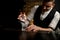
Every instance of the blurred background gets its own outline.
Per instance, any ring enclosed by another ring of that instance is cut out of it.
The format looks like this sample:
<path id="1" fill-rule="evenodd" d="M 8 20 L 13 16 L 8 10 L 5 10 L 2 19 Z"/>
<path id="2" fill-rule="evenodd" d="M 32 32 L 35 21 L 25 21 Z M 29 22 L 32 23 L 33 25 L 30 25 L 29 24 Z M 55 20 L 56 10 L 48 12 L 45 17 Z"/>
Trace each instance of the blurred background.
<path id="1" fill-rule="evenodd" d="M 4 40 L 2 39 L 6 40 L 4 39 L 9 40 L 15 40 L 13 39 L 17 40 L 18 38 L 18 32 L 15 30 L 19 30 L 21 27 L 20 22 L 19 24 L 17 18 L 18 16 L 20 11 L 24 10 L 26 13 L 27 15 L 28 13 L 33 6 L 37 4 L 37 5 L 41 5 L 41 1 L 43 0 L 0 0 L 0 34 L 1 32 L 0 37 L 1 37 L 0 40 Z M 60 0 L 56 0 L 55 4 L 56 2 L 56 8 L 60 13 Z"/>

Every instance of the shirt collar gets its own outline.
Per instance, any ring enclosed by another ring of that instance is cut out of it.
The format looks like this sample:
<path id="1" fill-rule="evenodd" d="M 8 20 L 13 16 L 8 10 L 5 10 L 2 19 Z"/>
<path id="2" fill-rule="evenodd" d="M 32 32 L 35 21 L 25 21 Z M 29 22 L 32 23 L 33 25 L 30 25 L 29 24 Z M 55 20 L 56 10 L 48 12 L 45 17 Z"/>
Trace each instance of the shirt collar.
<path id="1" fill-rule="evenodd" d="M 50 13 L 50 11 L 54 8 L 51 8 L 51 9 L 43 13 Z"/>

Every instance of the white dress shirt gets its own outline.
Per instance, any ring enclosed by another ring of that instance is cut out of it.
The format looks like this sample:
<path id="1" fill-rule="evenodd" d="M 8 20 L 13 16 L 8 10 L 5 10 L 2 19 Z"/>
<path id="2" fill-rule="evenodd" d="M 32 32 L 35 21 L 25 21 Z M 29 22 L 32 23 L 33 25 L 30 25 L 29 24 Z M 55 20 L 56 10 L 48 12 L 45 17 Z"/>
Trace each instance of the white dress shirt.
<path id="1" fill-rule="evenodd" d="M 35 5 L 31 10 L 29 13 L 29 15 L 27 17 L 28 20 L 32 20 L 34 16 L 34 14 L 39 6 L 40 5 Z"/>

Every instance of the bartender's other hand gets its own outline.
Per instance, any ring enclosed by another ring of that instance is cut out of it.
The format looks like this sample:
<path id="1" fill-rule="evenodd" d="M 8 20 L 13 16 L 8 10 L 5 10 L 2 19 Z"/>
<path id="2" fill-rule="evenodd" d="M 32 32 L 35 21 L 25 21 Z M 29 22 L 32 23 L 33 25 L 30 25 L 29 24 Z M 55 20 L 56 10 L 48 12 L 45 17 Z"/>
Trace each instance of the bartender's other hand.
<path id="1" fill-rule="evenodd" d="M 27 20 L 25 12 L 20 12 L 20 13 L 17 19 L 24 22 L 26 20 Z"/>

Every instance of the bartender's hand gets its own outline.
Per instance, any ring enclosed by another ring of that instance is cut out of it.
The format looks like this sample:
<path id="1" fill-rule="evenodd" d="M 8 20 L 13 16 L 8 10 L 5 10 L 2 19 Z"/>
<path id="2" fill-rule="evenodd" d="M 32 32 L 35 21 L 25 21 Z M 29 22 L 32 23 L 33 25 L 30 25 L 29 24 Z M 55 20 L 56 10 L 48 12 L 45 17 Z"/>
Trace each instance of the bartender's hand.
<path id="1" fill-rule="evenodd" d="M 33 24 L 29 26 L 26 28 L 26 31 L 30 32 L 31 31 L 36 32 L 41 29 L 39 28 L 41 27 L 37 27 L 37 26 Z"/>
<path id="2" fill-rule="evenodd" d="M 45 28 L 39 27 L 33 24 L 29 26 L 26 28 L 26 31 L 30 32 L 31 31 L 35 32 L 40 31 L 48 31 L 49 32 L 54 31 L 50 28 Z"/>
<path id="3" fill-rule="evenodd" d="M 25 22 L 25 20 L 27 20 L 25 12 L 20 12 L 20 14 L 17 19 L 21 21 Z"/>

